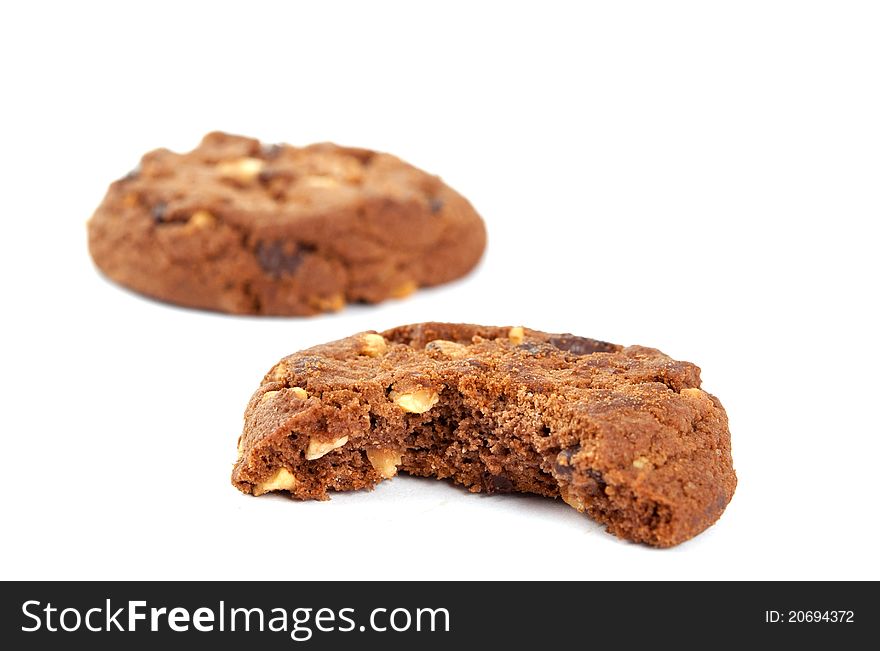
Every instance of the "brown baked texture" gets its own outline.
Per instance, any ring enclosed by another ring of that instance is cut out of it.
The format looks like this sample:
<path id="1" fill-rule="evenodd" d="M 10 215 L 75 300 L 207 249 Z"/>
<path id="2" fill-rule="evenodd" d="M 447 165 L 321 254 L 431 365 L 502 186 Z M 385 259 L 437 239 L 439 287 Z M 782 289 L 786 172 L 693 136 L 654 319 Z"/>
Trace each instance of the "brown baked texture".
<path id="1" fill-rule="evenodd" d="M 717 520 L 732 497 L 736 485 L 726 413 L 718 399 L 701 389 L 699 367 L 672 359 L 657 350 L 638 346 L 625 347 L 567 334 L 550 334 L 519 327 L 491 327 L 462 324 L 422 323 L 376 333 L 363 333 L 287 356 L 272 368 L 249 402 L 232 477 L 235 487 L 254 496 L 280 489 L 299 499 L 327 499 L 328 492 L 368 488 L 402 470 L 413 475 L 451 479 L 474 492 L 522 492 L 561 498 L 577 510 L 585 512 L 619 537 L 659 547 L 677 545 L 701 532 Z"/>
<path id="2" fill-rule="evenodd" d="M 96 264 L 111 280 L 143 294 L 179 305 L 239 314 L 308 315 L 341 309 L 348 302 L 374 303 L 412 293 L 417 287 L 437 285 L 463 276 L 478 263 L 486 244 L 484 224 L 469 202 L 438 179 L 388 154 L 327 144 L 298 148 L 287 145 L 262 145 L 258 140 L 216 132 L 206 135 L 197 149 L 182 155 L 162 148 L 144 155 L 138 170 L 113 183 L 89 223 L 89 249 Z"/>

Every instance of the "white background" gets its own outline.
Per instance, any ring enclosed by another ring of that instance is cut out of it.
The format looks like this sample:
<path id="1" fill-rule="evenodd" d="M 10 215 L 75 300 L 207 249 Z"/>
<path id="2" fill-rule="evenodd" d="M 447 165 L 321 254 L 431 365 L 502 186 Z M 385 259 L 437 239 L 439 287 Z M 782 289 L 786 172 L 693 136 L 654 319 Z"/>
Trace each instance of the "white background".
<path id="1" fill-rule="evenodd" d="M 876 553 L 879 455 L 876 222 L 880 213 L 880 17 L 874 2 L 437 3 L 5 3 L 0 16 L 2 233 L 2 523 L 0 575 L 3 579 L 485 578 L 734 579 L 880 578 Z M 654 347 L 703 367 L 704 387 L 722 398 L 730 417 L 739 489 L 719 523 L 693 541 L 664 552 L 621 542 L 559 501 L 517 496 L 476 496 L 444 482 L 400 477 L 366 493 L 338 495 L 323 503 L 243 496 L 228 483 L 243 409 L 264 372 L 284 354 L 359 331 L 424 320 L 514 324 Z M 469 279 L 404 300 L 312 319 L 255 319 L 196 312 L 147 301 L 106 282 L 87 255 L 85 222 L 111 182 L 155 146 L 187 150 L 213 128 L 297 144 L 326 140 L 390 151 L 434 173 L 470 198 L 487 222 L 491 241 L 483 263 Z"/>

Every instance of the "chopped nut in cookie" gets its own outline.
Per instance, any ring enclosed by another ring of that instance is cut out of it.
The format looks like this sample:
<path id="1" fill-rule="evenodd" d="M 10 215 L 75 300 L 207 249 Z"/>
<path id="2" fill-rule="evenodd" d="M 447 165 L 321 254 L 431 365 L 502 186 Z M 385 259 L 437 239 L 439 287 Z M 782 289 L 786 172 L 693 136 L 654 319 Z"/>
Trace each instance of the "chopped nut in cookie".
<path id="1" fill-rule="evenodd" d="M 373 467 L 381 477 L 388 479 L 394 477 L 397 473 L 397 468 L 401 463 L 402 455 L 400 451 L 390 448 L 383 448 L 373 447 L 366 450 L 367 457 Z"/>
<path id="2" fill-rule="evenodd" d="M 313 188 L 335 188 L 340 185 L 339 181 L 332 177 L 328 176 L 320 176 L 314 175 L 312 176 L 307 176 L 298 180 L 300 184 Z"/>
<path id="3" fill-rule="evenodd" d="M 403 283 L 391 290 L 390 296 L 394 298 L 404 298 L 412 294 L 417 290 L 418 286 L 414 281 L 410 280 Z"/>
<path id="4" fill-rule="evenodd" d="M 387 351 L 387 343 L 384 337 L 378 334 L 368 333 L 363 336 L 363 341 L 362 354 L 374 357 L 382 355 Z"/>
<path id="5" fill-rule="evenodd" d="M 510 329 L 508 335 L 509 340 L 515 345 L 519 345 L 523 343 L 524 339 L 524 330 L 522 326 L 517 326 Z"/>
<path id="6" fill-rule="evenodd" d="M 685 388 L 681 390 L 680 395 L 693 403 L 698 404 L 705 409 L 710 409 L 714 407 L 714 404 L 708 394 L 700 388 Z"/>
<path id="7" fill-rule="evenodd" d="M 286 365 L 282 362 L 275 365 L 268 375 L 275 381 L 284 381 L 287 375 L 287 370 Z"/>
<path id="8" fill-rule="evenodd" d="M 187 223 L 189 227 L 197 229 L 204 229 L 209 228 L 215 225 L 217 221 L 216 216 L 205 210 L 198 210 L 192 214 Z"/>
<path id="9" fill-rule="evenodd" d="M 297 481 L 293 474 L 285 468 L 280 468 L 271 478 L 254 486 L 253 495 L 261 495 L 271 491 L 284 490 L 292 490 L 297 485 Z"/>
<path id="10" fill-rule="evenodd" d="M 314 460 L 322 457 L 332 451 L 345 445 L 349 441 L 349 436 L 344 436 L 328 442 L 311 438 L 305 453 L 306 460 Z"/>
<path id="11" fill-rule="evenodd" d="M 222 178 L 234 181 L 241 184 L 247 184 L 253 182 L 265 168 L 265 163 L 262 159 L 246 157 L 230 161 L 224 161 L 217 164 L 216 169 L 217 174 Z"/>
<path id="12" fill-rule="evenodd" d="M 290 390 L 293 395 L 298 398 L 304 400 L 308 398 L 308 394 L 306 390 L 300 387 L 292 387 Z"/>
<path id="13" fill-rule="evenodd" d="M 455 342 L 438 339 L 428 343 L 425 348 L 429 354 L 436 353 L 442 356 L 450 358 L 460 358 L 468 355 L 468 349 L 465 345 Z"/>
<path id="14" fill-rule="evenodd" d="M 393 401 L 406 412 L 419 414 L 427 412 L 439 401 L 439 397 L 438 393 L 427 389 L 422 389 L 412 392 L 398 394 Z"/>
<path id="15" fill-rule="evenodd" d="M 575 509 L 580 512 L 584 512 L 586 508 L 585 503 L 581 497 L 568 487 L 560 487 L 560 494 L 564 502 Z"/>
<path id="16" fill-rule="evenodd" d="M 341 294 L 336 294 L 325 297 L 312 297 L 308 302 L 321 312 L 339 312 L 345 305 L 345 297 Z"/>

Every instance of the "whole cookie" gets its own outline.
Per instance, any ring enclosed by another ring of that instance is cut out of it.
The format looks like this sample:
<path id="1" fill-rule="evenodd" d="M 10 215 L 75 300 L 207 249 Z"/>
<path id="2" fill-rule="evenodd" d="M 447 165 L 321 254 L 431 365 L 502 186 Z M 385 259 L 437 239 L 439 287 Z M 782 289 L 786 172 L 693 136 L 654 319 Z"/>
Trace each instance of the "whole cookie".
<path id="1" fill-rule="evenodd" d="M 407 295 L 419 287 L 440 284 L 462 276 L 476 266 L 486 245 L 484 224 L 469 202 L 438 179 L 388 154 L 321 143 L 302 148 L 285 145 L 265 146 L 255 139 L 210 132 L 195 150 L 181 155 L 161 148 L 143 156 L 139 169 L 113 183 L 89 223 L 89 248 L 96 265 L 111 279 L 138 292 L 179 305 L 240 314 L 307 315 L 340 309 L 348 302 L 375 302 Z"/>
<path id="2" fill-rule="evenodd" d="M 299 499 L 327 499 L 327 492 L 368 488 L 402 470 L 414 475 L 451 479 L 475 492 L 524 492 L 559 498 L 601 523 L 618 537 L 662 547 L 676 545 L 700 533 L 720 517 L 736 487 L 726 413 L 718 399 L 701 389 L 699 368 L 650 348 L 621 346 L 566 334 L 550 334 L 519 327 L 493 327 L 462 324 L 425 323 L 357 335 L 290 355 L 271 369 L 248 404 L 232 479 L 236 488 L 255 495 L 282 490 Z"/>

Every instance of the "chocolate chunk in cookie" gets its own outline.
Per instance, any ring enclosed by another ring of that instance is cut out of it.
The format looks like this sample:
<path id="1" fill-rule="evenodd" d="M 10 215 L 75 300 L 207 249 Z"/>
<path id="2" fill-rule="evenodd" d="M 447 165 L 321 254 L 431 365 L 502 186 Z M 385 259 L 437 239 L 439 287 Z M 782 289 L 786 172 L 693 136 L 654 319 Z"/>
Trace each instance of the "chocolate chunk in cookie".
<path id="1" fill-rule="evenodd" d="M 523 492 L 559 498 L 605 525 L 610 532 L 627 539 L 662 547 L 678 544 L 700 533 L 717 520 L 733 495 L 736 484 L 726 413 L 718 400 L 700 388 L 699 368 L 650 348 L 621 346 L 582 337 L 549 334 L 519 327 L 506 328 L 424 322 L 379 333 L 363 333 L 290 355 L 270 370 L 248 405 L 232 481 L 240 490 L 256 495 L 279 490 L 301 499 L 326 499 L 328 492 L 367 488 L 402 471 L 413 475 L 451 479 L 475 492 Z"/>

